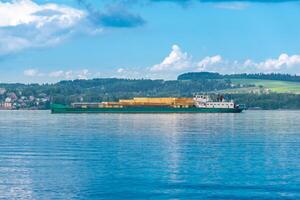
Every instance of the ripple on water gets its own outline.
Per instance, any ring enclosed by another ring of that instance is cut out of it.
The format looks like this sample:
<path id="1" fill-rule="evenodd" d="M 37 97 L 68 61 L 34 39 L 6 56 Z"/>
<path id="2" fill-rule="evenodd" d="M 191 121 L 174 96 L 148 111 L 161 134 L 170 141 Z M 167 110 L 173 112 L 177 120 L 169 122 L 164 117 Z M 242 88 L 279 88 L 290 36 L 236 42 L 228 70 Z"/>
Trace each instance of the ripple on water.
<path id="1" fill-rule="evenodd" d="M 124 114 L 58 115 L 50 115 L 48 111 L 0 111 L 0 199 L 132 199 L 255 199 L 300 199 L 300 136 L 299 111 L 250 111 L 240 114 L 145 114 L 128 115 Z"/>

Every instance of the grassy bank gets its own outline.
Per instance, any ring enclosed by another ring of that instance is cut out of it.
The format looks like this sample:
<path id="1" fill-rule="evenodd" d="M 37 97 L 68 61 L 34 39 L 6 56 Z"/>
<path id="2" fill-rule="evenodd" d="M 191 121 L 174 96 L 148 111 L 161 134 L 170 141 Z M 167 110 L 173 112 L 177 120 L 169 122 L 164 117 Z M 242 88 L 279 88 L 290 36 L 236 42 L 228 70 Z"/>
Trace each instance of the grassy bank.
<path id="1" fill-rule="evenodd" d="M 285 93 L 300 94 L 300 82 L 279 81 L 271 80 L 267 80 L 247 79 L 231 79 L 232 84 L 238 84 L 246 86 L 249 85 L 249 87 L 246 87 L 234 89 L 222 90 L 226 93 L 241 93 L 258 92 L 262 90 L 272 92 L 281 93 Z"/>

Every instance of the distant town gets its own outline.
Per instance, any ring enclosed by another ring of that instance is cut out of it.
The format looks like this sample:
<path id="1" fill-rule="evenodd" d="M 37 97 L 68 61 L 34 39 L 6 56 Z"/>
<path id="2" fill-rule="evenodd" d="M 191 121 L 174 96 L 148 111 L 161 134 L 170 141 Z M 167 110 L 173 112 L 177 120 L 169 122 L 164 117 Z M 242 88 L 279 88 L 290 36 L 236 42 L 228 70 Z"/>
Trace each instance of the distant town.
<path id="1" fill-rule="evenodd" d="M 47 94 L 43 93 L 40 93 L 36 95 L 27 95 L 22 93 L 22 91 L 15 92 L 11 92 L 7 91 L 8 90 L 4 88 L 0 88 L 0 109 L 5 110 L 29 109 L 41 109 L 46 107 L 50 102 L 50 98 Z"/>

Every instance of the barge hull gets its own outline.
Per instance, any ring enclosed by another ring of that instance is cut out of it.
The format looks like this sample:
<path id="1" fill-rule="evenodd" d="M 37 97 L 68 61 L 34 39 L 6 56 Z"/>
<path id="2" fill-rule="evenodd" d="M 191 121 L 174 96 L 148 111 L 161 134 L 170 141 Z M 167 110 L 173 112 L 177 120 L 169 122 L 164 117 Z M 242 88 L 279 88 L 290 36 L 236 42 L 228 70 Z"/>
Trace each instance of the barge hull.
<path id="1" fill-rule="evenodd" d="M 183 108 L 161 107 L 135 107 L 113 108 L 77 108 L 69 107 L 61 105 L 52 105 L 51 108 L 51 113 L 55 114 L 74 113 L 240 113 L 244 110 L 243 109 L 237 108 L 199 108 L 195 107 L 187 108 Z"/>

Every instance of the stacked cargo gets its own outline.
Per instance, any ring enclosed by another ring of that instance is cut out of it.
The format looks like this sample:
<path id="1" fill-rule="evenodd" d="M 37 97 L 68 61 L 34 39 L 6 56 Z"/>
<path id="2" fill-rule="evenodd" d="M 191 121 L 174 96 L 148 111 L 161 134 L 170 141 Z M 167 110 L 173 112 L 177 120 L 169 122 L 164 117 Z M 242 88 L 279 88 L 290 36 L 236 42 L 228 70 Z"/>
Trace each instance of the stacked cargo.
<path id="1" fill-rule="evenodd" d="M 101 104 L 103 108 L 122 108 L 123 106 L 118 102 L 102 102 Z"/>
<path id="2" fill-rule="evenodd" d="M 72 106 L 74 108 L 113 108 L 134 107 L 168 107 L 181 108 L 185 108 L 194 107 L 194 100 L 191 98 L 132 98 L 134 99 L 126 100 L 120 100 L 117 102 L 112 102 L 92 103 L 86 103 L 82 102 L 78 103 L 73 103 Z"/>
<path id="3" fill-rule="evenodd" d="M 176 98 L 173 107 L 180 108 L 185 108 L 194 107 L 195 105 L 194 99 L 192 98 Z"/>
<path id="4" fill-rule="evenodd" d="M 159 106 L 178 107 L 186 108 L 188 107 L 192 107 L 194 106 L 194 102 L 192 98 L 133 98 L 135 99 L 127 100 L 119 100 L 119 104 L 123 106 Z"/>

